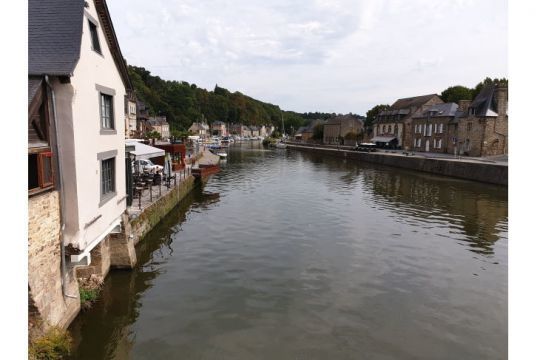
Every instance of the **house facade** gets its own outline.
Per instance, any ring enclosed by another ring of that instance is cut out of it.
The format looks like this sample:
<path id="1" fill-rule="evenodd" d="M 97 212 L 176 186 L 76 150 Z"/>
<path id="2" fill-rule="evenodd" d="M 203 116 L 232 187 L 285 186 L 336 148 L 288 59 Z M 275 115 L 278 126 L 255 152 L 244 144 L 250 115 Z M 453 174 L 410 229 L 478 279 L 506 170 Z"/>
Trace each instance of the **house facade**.
<path id="1" fill-rule="evenodd" d="M 398 99 L 391 105 L 389 109 L 381 111 L 377 116 L 373 123 L 373 137 L 371 141 L 381 146 L 389 146 L 406 149 L 412 149 L 413 143 L 412 118 L 426 110 L 430 106 L 443 103 L 439 96 L 435 94 L 431 94 L 421 96 Z"/>
<path id="2" fill-rule="evenodd" d="M 212 135 L 221 136 L 228 136 L 228 134 L 227 127 L 225 123 L 221 121 L 216 121 L 211 124 Z"/>
<path id="3" fill-rule="evenodd" d="M 453 122 L 461 115 L 457 103 L 444 103 L 431 106 L 424 111 L 412 117 L 412 146 L 411 150 L 418 152 L 429 152 L 452 153 L 455 146 Z"/>
<path id="4" fill-rule="evenodd" d="M 244 137 L 248 137 L 251 136 L 251 132 L 248 126 L 241 124 L 232 124 L 230 128 L 231 130 L 231 134 L 240 136 Z"/>
<path id="5" fill-rule="evenodd" d="M 201 137 L 201 138 L 205 138 L 209 136 L 210 134 L 210 130 L 209 126 L 205 123 L 199 122 L 195 122 L 189 127 L 188 131 L 195 135 L 197 135 Z"/>
<path id="6" fill-rule="evenodd" d="M 76 265 L 95 271 L 104 278 L 108 271 L 108 266 L 99 267 L 102 271 L 92 266 L 92 255 L 109 241 L 109 236 L 120 231 L 123 214 L 126 208 L 125 167 L 125 95 L 132 90 L 126 66 L 117 41 L 105 0 L 30 0 L 28 23 L 28 59 L 29 79 L 39 79 L 47 91 L 52 109 L 49 113 L 49 121 L 54 130 L 57 170 L 53 177 L 59 193 L 60 211 L 59 237 L 62 257 L 55 248 L 56 257 L 66 260 L 66 265 L 60 264 L 62 295 L 66 300 L 78 297 L 78 290 L 72 291 L 64 287 L 69 278 L 68 271 Z M 51 215 L 45 221 L 55 222 L 55 211 L 51 206 Z M 29 273 L 29 285 L 32 277 L 40 278 L 39 273 Z M 33 304 L 39 304 L 39 295 L 32 299 Z M 71 315 L 64 313 L 63 318 L 60 323 Z M 41 256 L 30 252 L 29 260 L 34 256 Z"/>
<path id="7" fill-rule="evenodd" d="M 137 137 L 137 103 L 135 95 L 133 91 L 128 91 L 125 98 L 125 139 Z"/>
<path id="8" fill-rule="evenodd" d="M 464 155 L 473 156 L 490 156 L 508 154 L 508 90 L 507 86 L 494 84 L 484 87 L 468 107 L 463 116 L 459 118 L 456 140 L 459 153 Z"/>
<path id="9" fill-rule="evenodd" d="M 258 137 L 260 134 L 260 128 L 257 126 L 249 126 L 250 136 L 254 137 Z"/>
<path id="10" fill-rule="evenodd" d="M 331 145 L 354 145 L 358 137 L 362 136 L 364 125 L 363 121 L 351 115 L 340 115 L 328 120 L 324 125 L 323 136 L 323 143 Z"/>
<path id="11" fill-rule="evenodd" d="M 165 116 L 157 116 L 155 117 L 150 117 L 147 121 L 147 123 L 151 129 L 151 131 L 155 131 L 159 133 L 161 135 L 161 139 L 169 139 L 170 137 L 170 129 L 169 125 Z"/>

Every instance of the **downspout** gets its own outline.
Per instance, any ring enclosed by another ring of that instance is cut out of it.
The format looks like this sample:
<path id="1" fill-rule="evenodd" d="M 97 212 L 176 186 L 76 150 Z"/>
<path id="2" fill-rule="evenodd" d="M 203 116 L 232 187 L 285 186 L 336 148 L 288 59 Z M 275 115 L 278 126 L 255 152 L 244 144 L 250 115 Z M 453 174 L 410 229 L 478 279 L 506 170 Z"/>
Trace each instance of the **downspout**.
<path id="1" fill-rule="evenodd" d="M 61 154 L 58 143 L 58 134 L 57 117 L 55 95 L 53 88 L 49 81 L 48 75 L 45 75 L 45 81 L 51 93 L 53 115 L 53 119 L 55 135 L 55 140 L 54 145 L 57 156 L 57 167 L 59 175 L 60 199 L 61 224 L 60 233 L 61 262 L 61 282 L 62 292 L 64 296 L 69 298 L 78 299 L 78 296 L 71 295 L 66 293 L 65 284 L 66 268 L 64 240 L 65 220 L 65 204 L 64 189 L 60 158 Z"/>

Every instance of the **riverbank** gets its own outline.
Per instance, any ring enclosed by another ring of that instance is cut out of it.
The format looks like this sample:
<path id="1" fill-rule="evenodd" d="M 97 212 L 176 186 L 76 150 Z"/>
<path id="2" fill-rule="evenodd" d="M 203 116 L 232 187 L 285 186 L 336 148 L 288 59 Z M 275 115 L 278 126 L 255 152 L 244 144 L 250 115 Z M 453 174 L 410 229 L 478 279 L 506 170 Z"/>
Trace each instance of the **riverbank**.
<path id="1" fill-rule="evenodd" d="M 288 142 L 287 146 L 292 149 L 317 153 L 349 159 L 353 159 L 366 162 L 389 166 L 425 172 L 435 174 L 499 185 L 508 186 L 508 164 L 496 163 L 481 162 L 477 160 L 461 159 L 436 158 L 414 155 L 405 155 L 402 153 L 391 153 L 381 152 L 369 153 L 333 148 L 299 144 Z"/>

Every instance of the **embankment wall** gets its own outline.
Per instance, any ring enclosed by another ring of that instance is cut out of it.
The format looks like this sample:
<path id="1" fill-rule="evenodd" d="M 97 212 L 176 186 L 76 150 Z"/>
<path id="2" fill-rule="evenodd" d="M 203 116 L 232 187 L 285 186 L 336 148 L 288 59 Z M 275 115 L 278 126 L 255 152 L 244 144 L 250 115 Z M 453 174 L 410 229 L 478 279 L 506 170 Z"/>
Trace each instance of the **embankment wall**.
<path id="1" fill-rule="evenodd" d="M 449 159 L 428 158 L 422 157 L 380 153 L 369 153 L 346 150 L 338 150 L 334 148 L 324 148 L 308 146 L 304 146 L 296 144 L 288 144 L 288 147 L 297 150 L 323 154 L 338 157 L 357 160 L 377 164 L 419 171 L 440 175 L 506 186 L 508 185 L 508 166 L 492 163 L 487 163 L 473 162 Z"/>

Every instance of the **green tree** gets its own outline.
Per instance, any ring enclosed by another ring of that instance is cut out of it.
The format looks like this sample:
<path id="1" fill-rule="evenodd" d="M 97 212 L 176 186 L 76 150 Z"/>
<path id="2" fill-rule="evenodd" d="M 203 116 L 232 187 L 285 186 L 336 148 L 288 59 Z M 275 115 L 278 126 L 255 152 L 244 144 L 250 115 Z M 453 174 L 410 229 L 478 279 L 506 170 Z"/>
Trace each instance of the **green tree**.
<path id="1" fill-rule="evenodd" d="M 312 139 L 318 141 L 323 140 L 324 132 L 324 125 L 321 123 L 314 125 Z"/>
<path id="2" fill-rule="evenodd" d="M 472 96 L 473 90 L 461 85 L 455 85 L 457 86 L 452 86 L 448 88 L 441 93 L 441 99 L 445 102 L 451 102 L 458 103 L 459 100 L 472 100 Z"/>

